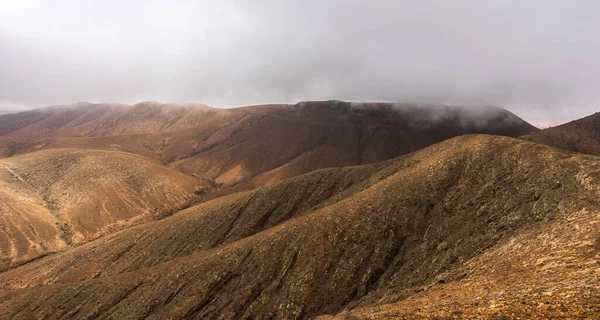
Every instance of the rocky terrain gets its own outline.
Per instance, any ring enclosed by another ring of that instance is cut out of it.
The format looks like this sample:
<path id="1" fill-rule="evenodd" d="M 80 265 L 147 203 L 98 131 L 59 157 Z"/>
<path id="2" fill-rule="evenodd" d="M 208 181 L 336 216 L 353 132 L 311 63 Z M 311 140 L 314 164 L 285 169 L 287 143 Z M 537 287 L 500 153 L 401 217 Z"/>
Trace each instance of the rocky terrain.
<path id="1" fill-rule="evenodd" d="M 561 125 L 530 133 L 522 138 L 535 142 L 553 146 L 564 149 L 592 155 L 600 155 L 600 112 L 584 118 Z"/>
<path id="2" fill-rule="evenodd" d="M 526 122 L 505 110 L 497 108 L 477 108 L 426 106 L 412 104 L 352 103 L 337 101 L 305 102 L 294 105 L 265 105 L 222 110 L 199 105 L 167 105 L 149 102 L 129 106 L 102 104 L 81 104 L 73 106 L 53 107 L 0 117 L 0 155 L 5 157 L 48 148 L 78 148 L 120 151 L 143 155 L 181 172 L 225 186 L 239 185 L 239 189 L 249 189 L 273 183 L 285 178 L 323 168 L 365 164 L 389 159 L 418 150 L 437 142 L 466 133 L 481 133 L 498 134 L 515 137 L 538 130 Z"/>
<path id="3" fill-rule="evenodd" d="M 250 192 L 236 194 L 199 204 L 162 220 L 139 225 L 69 250 L 41 258 L 1 274 L 0 310 L 9 317 L 94 318 L 309 318 L 329 314 L 344 318 L 416 317 L 420 316 L 556 316 L 578 312 L 582 317 L 598 314 L 599 197 L 600 162 L 594 157 L 576 154 L 525 141 L 494 136 L 468 135 L 446 141 L 407 156 L 367 166 L 320 170 Z"/>
<path id="4" fill-rule="evenodd" d="M 0 116 L 0 259 L 0 318 L 136 319 L 141 318 L 257 319 L 510 318 L 596 318 L 600 313 L 600 159 L 570 142 L 560 145 L 552 141 L 585 141 L 589 147 L 597 137 L 589 134 L 595 116 L 541 132 L 506 110 L 492 107 L 478 108 L 450 107 L 397 103 L 350 103 L 338 101 L 317 101 L 288 105 L 264 105 L 222 110 L 199 105 L 166 105 L 150 102 L 130 106 L 80 103 Z M 562 140 L 552 138 L 560 127 Z"/>
<path id="5" fill-rule="evenodd" d="M 198 194 L 211 187 L 208 183 L 159 165 L 140 156 L 119 152 L 66 149 L 51 149 L 3 159 L 0 159 L 0 211 L 2 223 L 0 234 L 0 256 L 3 268 L 32 259 L 40 255 L 59 250 L 125 227 L 160 217 L 160 215 L 184 206 Z"/>
<path id="6" fill-rule="evenodd" d="M 4 222 L 1 259 L 4 268 L 134 225 L 163 217 L 194 203 L 236 192 L 269 185 L 283 179 L 322 168 L 353 165 L 389 159 L 456 135 L 472 131 L 494 132 L 514 136 L 536 129 L 517 117 L 501 109 L 491 109 L 484 112 L 466 108 L 383 104 L 358 104 L 331 101 L 327 102 L 307 102 L 296 105 L 270 105 L 221 110 L 199 105 L 177 105 L 146 102 L 133 105 L 79 103 L 67 106 L 57 106 L 0 116 L 0 173 L 3 177 L 2 210 Z"/>

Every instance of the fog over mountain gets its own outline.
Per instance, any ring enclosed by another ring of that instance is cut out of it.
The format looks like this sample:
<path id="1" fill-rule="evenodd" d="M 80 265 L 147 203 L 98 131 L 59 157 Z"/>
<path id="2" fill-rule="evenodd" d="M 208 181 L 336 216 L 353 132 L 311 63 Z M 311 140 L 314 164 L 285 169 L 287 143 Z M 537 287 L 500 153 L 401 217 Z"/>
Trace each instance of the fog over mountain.
<path id="1" fill-rule="evenodd" d="M 599 1 L 517 0 L 486 1 L 476 0 L 126 0 L 0 0 L 0 319 L 325 319 L 600 319 L 600 31 Z"/>
<path id="2" fill-rule="evenodd" d="M 597 111 L 600 100 L 600 38 L 596 34 L 600 27 L 599 2 L 584 0 L 575 2 L 559 1 L 368 1 L 179 1 L 175 3 L 162 1 L 32 1 L 0 1 L 0 108 L 29 108 L 80 101 L 133 103 L 145 100 L 169 102 L 197 102 L 216 107 L 228 107 L 261 103 L 294 103 L 301 100 L 406 101 L 460 105 L 497 105 L 508 109 L 534 124 L 542 127 L 572 120 Z"/>

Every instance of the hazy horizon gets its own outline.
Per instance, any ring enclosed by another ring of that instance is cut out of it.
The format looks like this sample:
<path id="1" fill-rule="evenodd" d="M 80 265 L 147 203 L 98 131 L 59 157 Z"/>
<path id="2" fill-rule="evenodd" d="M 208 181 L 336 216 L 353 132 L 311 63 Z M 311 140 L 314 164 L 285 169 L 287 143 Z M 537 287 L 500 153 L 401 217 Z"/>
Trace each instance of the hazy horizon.
<path id="1" fill-rule="evenodd" d="M 149 100 L 177 103 L 196 102 L 219 108 L 270 103 L 293 103 L 304 100 L 403 101 L 452 105 L 495 105 L 506 109 L 539 127 L 561 124 L 596 112 L 600 109 L 600 38 L 596 36 L 600 22 L 595 16 L 600 4 L 594 1 L 571 3 L 555 1 L 508 1 L 489 3 L 474 1 L 339 1 L 306 1 L 295 3 L 260 1 L 252 4 L 242 1 L 178 1 L 169 3 L 158 1 L 95 1 L 91 2 L 67 1 L 0 1 L 0 43 L 4 57 L 0 64 L 0 108 L 26 109 L 73 103 L 79 101 L 133 103 Z"/>

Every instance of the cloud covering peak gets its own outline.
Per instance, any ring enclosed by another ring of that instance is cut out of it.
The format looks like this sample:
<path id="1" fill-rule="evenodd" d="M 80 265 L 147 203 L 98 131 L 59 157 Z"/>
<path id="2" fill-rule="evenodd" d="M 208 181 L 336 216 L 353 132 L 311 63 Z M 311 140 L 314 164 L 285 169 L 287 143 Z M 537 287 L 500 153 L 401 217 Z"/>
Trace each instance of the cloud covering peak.
<path id="1" fill-rule="evenodd" d="M 414 1 L 162 1 L 0 1 L 0 104 L 35 107 L 83 100 L 131 103 L 143 100 L 154 100 L 178 102 L 195 101 L 218 107 L 226 107 L 259 103 L 290 103 L 302 100 L 339 99 L 357 101 L 411 101 L 460 105 L 500 105 L 539 125 L 559 123 L 597 111 L 600 103 L 600 40 L 598 36 L 600 4 L 596 1 L 446 1 L 436 0 Z"/>

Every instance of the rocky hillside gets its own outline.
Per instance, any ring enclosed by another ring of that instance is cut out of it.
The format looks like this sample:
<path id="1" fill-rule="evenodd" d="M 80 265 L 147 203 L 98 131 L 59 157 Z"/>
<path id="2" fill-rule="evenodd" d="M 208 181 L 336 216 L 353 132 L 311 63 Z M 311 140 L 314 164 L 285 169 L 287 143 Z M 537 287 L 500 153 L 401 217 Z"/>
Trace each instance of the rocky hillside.
<path id="1" fill-rule="evenodd" d="M 207 183 L 157 164 L 140 156 L 118 152 L 66 149 L 51 149 L 0 160 L 0 218 L 2 222 L 0 233 L 0 267 L 5 268 L 69 246 L 75 245 L 119 229 L 158 218 L 162 215 L 186 205 L 206 189 L 211 186 Z"/>
<path id="2" fill-rule="evenodd" d="M 449 317 L 474 316 L 507 317 L 559 317 L 564 315 L 590 317 L 600 313 L 599 300 L 600 216 L 600 161 L 595 157 L 576 154 L 522 140 L 484 135 L 466 135 L 439 143 L 407 156 L 370 165 L 320 170 L 249 192 L 234 194 L 194 206 L 164 219 L 139 225 L 92 241 L 71 250 L 43 257 L 0 274 L 0 309 L 7 318 L 270 318 L 301 319 L 328 315 L 342 318 Z"/>
<path id="3" fill-rule="evenodd" d="M 418 150 L 437 142 L 466 133 L 488 133 L 515 137 L 538 130 L 521 119 L 505 110 L 497 108 L 473 108 L 381 103 L 352 103 L 337 101 L 305 102 L 294 105 L 270 105 L 221 110 L 196 105 L 182 106 L 147 102 L 129 106 L 101 104 L 82 104 L 74 106 L 53 107 L 0 117 L 0 156 L 9 156 L 49 148 L 78 148 L 120 151 L 138 154 L 154 159 L 169 167 L 220 186 L 236 186 L 241 190 L 263 186 L 300 174 L 323 168 L 365 164 L 389 159 Z"/>
<path id="4" fill-rule="evenodd" d="M 535 142 L 553 146 L 564 149 L 592 155 L 600 155 L 600 112 L 593 115 L 558 126 L 527 134 L 522 138 Z"/>
<path id="5" fill-rule="evenodd" d="M 118 104 L 94 104 L 82 102 L 72 105 L 54 106 L 7 115 L 0 117 L 0 135 L 25 137 L 54 136 L 107 136 L 150 133 L 162 131 L 173 131 L 185 129 L 196 125 L 217 112 L 213 109 L 202 105 L 189 105 L 183 106 L 167 104 L 161 104 L 154 102 L 144 102 L 130 106 Z"/>
<path id="6" fill-rule="evenodd" d="M 161 218 L 191 204 L 237 192 L 267 186 L 287 178 L 322 168 L 348 166 L 385 160 L 417 150 L 439 141 L 468 132 L 490 132 L 515 136 L 534 129 L 524 121 L 502 109 L 472 109 L 456 107 L 420 106 L 407 104 L 351 103 L 329 101 L 281 105 L 256 106 L 225 110 L 219 110 L 200 105 L 177 105 L 146 102 L 131 106 L 81 103 L 70 106 L 57 106 L 0 116 L 0 182 L 3 186 L 0 205 L 4 227 L 0 235 L 0 267 L 5 268 L 138 224 Z"/>

